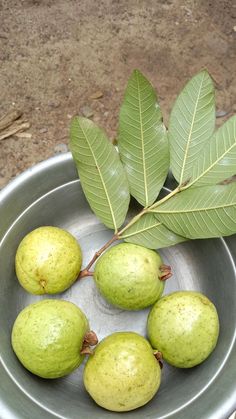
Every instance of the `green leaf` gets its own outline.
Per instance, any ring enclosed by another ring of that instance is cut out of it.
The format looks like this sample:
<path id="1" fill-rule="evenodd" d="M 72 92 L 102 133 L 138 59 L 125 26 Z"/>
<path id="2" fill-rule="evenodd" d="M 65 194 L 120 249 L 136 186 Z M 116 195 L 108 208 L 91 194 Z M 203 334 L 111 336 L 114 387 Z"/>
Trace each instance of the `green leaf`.
<path id="1" fill-rule="evenodd" d="M 122 161 L 126 169 L 131 195 L 142 205 L 146 207 L 152 204 L 155 200 L 166 178 L 169 166 L 169 153 L 167 136 L 160 109 L 154 89 L 147 79 L 136 69 L 130 77 L 121 109 L 119 123 L 119 127 L 118 146 Z"/>
<path id="2" fill-rule="evenodd" d="M 79 175 L 82 187 L 86 197 L 92 209 L 98 217 L 107 227 L 112 228 L 116 231 L 123 223 L 126 216 L 130 199 L 127 178 L 117 152 L 113 145 L 109 142 L 104 132 L 91 121 L 85 118 L 79 117 L 75 117 L 72 121 L 70 133 L 70 147 Z"/>
<path id="3" fill-rule="evenodd" d="M 217 131 L 212 137 L 202 152 L 199 156 L 192 169 L 192 175 L 189 186 L 193 185 L 200 186 L 210 184 L 216 184 L 236 174 L 236 116 L 233 116 L 221 127 Z"/>
<path id="4" fill-rule="evenodd" d="M 195 188 L 191 188 L 185 191 L 179 193 L 153 210 L 161 222 L 171 230 L 178 234 L 191 239 L 227 236 L 236 233 L 236 182 L 228 185 L 222 185 L 206 186 Z"/>
<path id="5" fill-rule="evenodd" d="M 177 235 L 171 231 L 166 228 L 162 223 L 157 220 L 154 214 L 148 213 L 150 214 L 145 214 L 134 224 L 125 231 L 120 237 L 124 239 L 124 241 L 137 244 L 152 249 L 162 248 L 174 245 L 181 242 L 185 241 L 186 239 Z"/>
<path id="6" fill-rule="evenodd" d="M 208 73 L 204 70 L 192 78 L 187 84 L 177 98 L 171 113 L 169 125 L 170 157 L 170 164 L 173 175 L 180 185 L 188 181 L 192 175 L 192 167 L 202 150 L 213 133 L 215 125 L 215 112 L 214 89 L 213 83 Z"/>

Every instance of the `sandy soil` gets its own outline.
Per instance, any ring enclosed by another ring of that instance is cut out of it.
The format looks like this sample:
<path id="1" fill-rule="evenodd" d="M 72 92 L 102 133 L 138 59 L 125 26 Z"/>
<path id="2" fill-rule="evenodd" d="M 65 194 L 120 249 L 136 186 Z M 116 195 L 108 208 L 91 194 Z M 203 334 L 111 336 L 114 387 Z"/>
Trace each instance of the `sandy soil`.
<path id="1" fill-rule="evenodd" d="M 152 82 L 157 89 L 162 106 L 165 120 L 167 124 L 169 111 L 177 94 L 189 78 L 203 67 L 207 67 L 216 81 L 219 116 L 236 111 L 236 4 L 234 0 L 185 0 L 114 1 L 108 0 L 95 1 L 89 0 L 0 0 L 0 90 L 1 94 L 0 109 L 0 117 L 11 109 L 17 108 L 24 112 L 24 116 L 32 124 L 28 132 L 33 136 L 10 137 L 0 142 L 0 189 L 11 179 L 28 167 L 55 154 L 66 150 L 68 142 L 68 129 L 71 116 L 75 114 L 86 114 L 103 127 L 113 140 L 116 135 L 118 112 L 127 79 L 134 68 L 139 68 Z M 97 100 L 90 97 L 100 91 L 104 95 Z M 218 124 L 225 118 L 218 118 Z"/>

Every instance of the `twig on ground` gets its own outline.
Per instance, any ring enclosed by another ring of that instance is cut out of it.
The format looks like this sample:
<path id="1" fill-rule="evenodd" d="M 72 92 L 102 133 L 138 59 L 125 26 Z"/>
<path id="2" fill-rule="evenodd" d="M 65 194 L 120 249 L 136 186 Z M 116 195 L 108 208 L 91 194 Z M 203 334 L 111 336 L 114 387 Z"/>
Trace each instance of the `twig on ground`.
<path id="1" fill-rule="evenodd" d="M 13 124 L 1 134 L 0 135 L 0 141 L 5 139 L 19 132 L 21 132 L 28 129 L 30 127 L 30 123 L 28 122 L 24 122 L 22 123 L 17 123 Z"/>
<path id="2" fill-rule="evenodd" d="M 19 110 L 14 110 L 9 112 L 1 118 L 0 119 L 0 130 L 4 130 L 8 127 L 13 124 L 13 122 L 20 118 L 22 116 L 22 112 Z"/>

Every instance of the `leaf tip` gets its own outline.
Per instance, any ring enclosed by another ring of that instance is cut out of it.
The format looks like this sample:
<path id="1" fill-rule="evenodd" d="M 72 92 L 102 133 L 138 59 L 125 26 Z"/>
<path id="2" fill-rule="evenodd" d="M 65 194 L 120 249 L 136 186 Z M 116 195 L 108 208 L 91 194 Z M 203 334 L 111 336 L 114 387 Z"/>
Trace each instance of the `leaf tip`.
<path id="1" fill-rule="evenodd" d="M 137 76 L 138 75 L 142 75 L 141 71 L 139 69 L 135 69 L 133 70 L 131 75 Z"/>
<path id="2" fill-rule="evenodd" d="M 147 78 L 144 75 L 139 69 L 134 69 L 131 75 L 130 79 L 133 79 L 134 77 L 135 80 L 140 79 L 142 81 L 144 81 L 149 82 Z"/>
<path id="3" fill-rule="evenodd" d="M 214 84 L 219 85 L 219 84 L 213 77 L 207 68 L 208 67 L 203 67 L 202 70 L 196 75 L 202 76 L 205 80 L 207 79 L 212 86 L 212 89 L 214 89 Z"/>
<path id="4" fill-rule="evenodd" d="M 204 67 L 200 70 L 199 74 L 201 74 L 201 73 L 205 75 L 210 77 L 210 73 L 208 69 L 206 68 L 208 67 Z"/>
<path id="5" fill-rule="evenodd" d="M 70 132 L 71 134 L 73 130 L 77 128 L 80 123 L 80 119 L 81 117 L 77 115 L 75 115 L 71 118 L 70 125 Z"/>

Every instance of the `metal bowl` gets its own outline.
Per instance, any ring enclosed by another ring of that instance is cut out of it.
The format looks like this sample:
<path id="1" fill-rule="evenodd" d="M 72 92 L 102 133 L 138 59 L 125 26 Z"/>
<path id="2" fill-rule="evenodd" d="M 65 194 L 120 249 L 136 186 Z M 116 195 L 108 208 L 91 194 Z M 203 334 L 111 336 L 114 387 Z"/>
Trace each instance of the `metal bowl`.
<path id="1" fill-rule="evenodd" d="M 164 261 L 172 266 L 174 275 L 166 284 L 165 293 L 180 289 L 201 291 L 213 301 L 219 313 L 221 327 L 219 341 L 213 354 L 200 366 L 187 370 L 178 369 L 164 364 L 161 388 L 155 398 L 144 407 L 128 413 L 118 414 L 104 410 L 96 405 L 85 391 L 82 380 L 83 366 L 66 378 L 54 380 L 46 380 L 37 378 L 22 367 L 11 349 L 10 338 L 12 325 L 19 311 L 32 302 L 45 297 L 32 296 L 23 290 L 16 279 L 14 268 L 14 259 L 17 246 L 23 237 L 30 231 L 41 225 L 52 225 L 61 227 L 71 232 L 79 241 L 82 247 L 85 266 L 95 251 L 111 237 L 112 232 L 104 227 L 90 209 L 85 199 L 70 153 L 48 159 L 19 176 L 0 193 L 0 326 L 0 419 L 16 418 L 23 419 L 53 418 L 84 419 L 109 419 L 118 417 L 133 419 L 188 419 L 192 418 L 205 419 L 226 419 L 236 407 L 236 347 L 235 343 L 236 321 L 236 272 L 235 268 L 236 254 L 236 235 L 225 239 L 200 240 L 187 242 L 162 250 Z M 95 331 L 100 339 L 113 332 L 125 330 L 132 331 L 145 335 L 147 311 L 129 312 L 112 307 L 99 295 L 91 278 L 86 278 L 76 283 L 67 291 L 59 296 L 51 297 L 69 300 L 79 305 L 89 318 L 91 328 Z M 171 188 L 171 181 L 165 186 Z M 134 203 L 131 212 L 135 211 Z"/>

